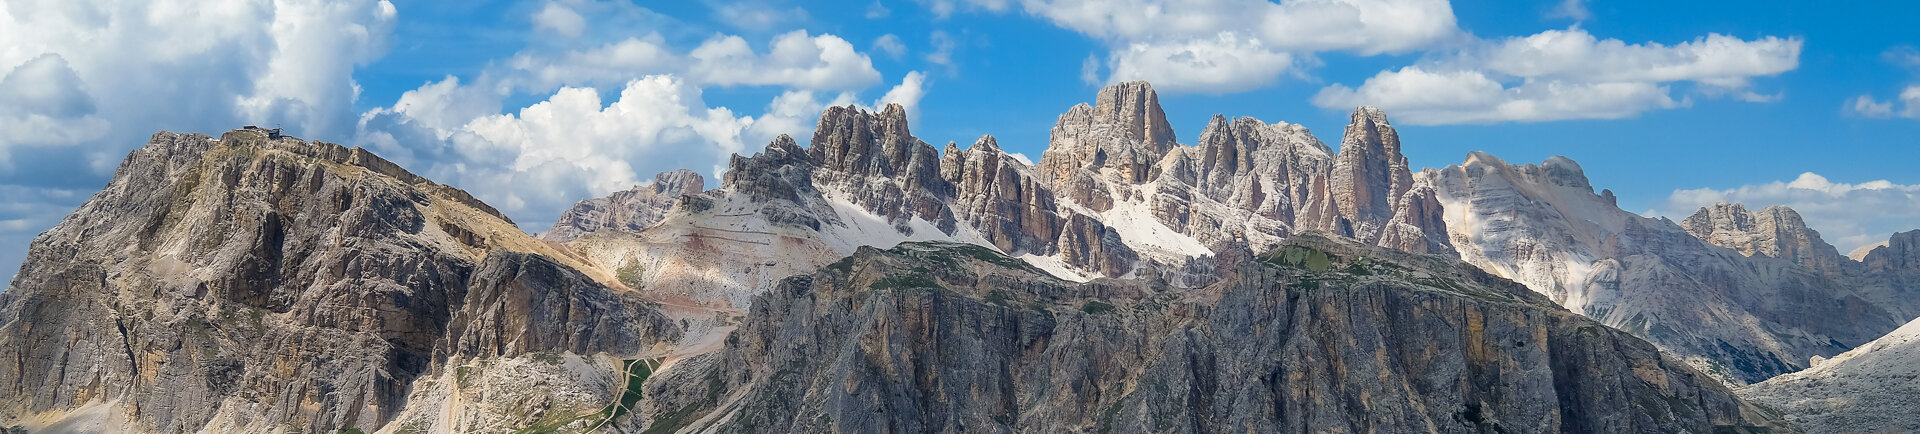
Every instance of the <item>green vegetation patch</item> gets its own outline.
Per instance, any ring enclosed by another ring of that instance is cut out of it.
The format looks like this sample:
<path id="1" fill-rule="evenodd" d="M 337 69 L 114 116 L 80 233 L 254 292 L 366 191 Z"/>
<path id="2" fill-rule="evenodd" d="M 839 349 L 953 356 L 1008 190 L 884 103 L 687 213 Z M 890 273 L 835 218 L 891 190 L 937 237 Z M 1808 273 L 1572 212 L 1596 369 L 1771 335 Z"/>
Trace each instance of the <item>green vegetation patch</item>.
<path id="1" fill-rule="evenodd" d="M 928 260 L 945 266 L 949 269 L 957 269 L 967 258 L 1008 268 L 1021 270 L 1037 274 L 1052 276 L 1044 271 L 1019 259 L 1007 256 L 987 247 L 973 244 L 922 242 L 920 243 L 903 243 L 887 251 L 891 254 Z"/>
<path id="2" fill-rule="evenodd" d="M 1010 293 L 999 289 L 994 289 L 989 292 L 985 298 L 985 302 L 1004 307 L 1011 307 L 1012 305 L 1010 301 L 1013 298 Z"/>
<path id="3" fill-rule="evenodd" d="M 1298 245 L 1286 245 L 1261 256 L 1260 260 L 1270 264 L 1287 267 L 1302 268 L 1314 272 L 1323 272 L 1330 268 L 1337 257 L 1320 250 Z"/>
<path id="4" fill-rule="evenodd" d="M 1093 315 L 1099 315 L 1113 312 L 1117 309 L 1114 305 L 1100 301 L 1096 300 L 1087 302 L 1082 305 L 1081 310 L 1085 313 Z"/>
<path id="5" fill-rule="evenodd" d="M 870 285 L 870 289 L 885 290 L 913 289 L 918 288 L 938 288 L 942 287 L 923 269 L 917 269 L 911 274 L 890 274 L 876 281 Z"/>
<path id="6" fill-rule="evenodd" d="M 644 281 L 642 277 L 646 269 L 630 256 L 616 271 L 616 278 L 623 284 L 634 289 L 642 289 L 644 286 Z"/>
<path id="7" fill-rule="evenodd" d="M 662 415 L 654 420 L 648 428 L 643 430 L 641 434 L 670 434 L 684 427 L 694 419 L 697 406 L 689 405 L 675 411 Z"/>
<path id="8" fill-rule="evenodd" d="M 529 426 L 515 431 L 514 434 L 544 434 L 556 432 L 562 428 L 583 420 L 591 421 L 590 429 L 609 425 L 616 419 L 629 413 L 644 395 L 643 384 L 658 368 L 663 359 L 638 359 L 636 360 L 624 360 L 622 372 L 626 378 L 625 386 L 618 401 L 597 412 L 582 416 L 572 417 L 561 415 L 554 415 L 536 422 Z"/>

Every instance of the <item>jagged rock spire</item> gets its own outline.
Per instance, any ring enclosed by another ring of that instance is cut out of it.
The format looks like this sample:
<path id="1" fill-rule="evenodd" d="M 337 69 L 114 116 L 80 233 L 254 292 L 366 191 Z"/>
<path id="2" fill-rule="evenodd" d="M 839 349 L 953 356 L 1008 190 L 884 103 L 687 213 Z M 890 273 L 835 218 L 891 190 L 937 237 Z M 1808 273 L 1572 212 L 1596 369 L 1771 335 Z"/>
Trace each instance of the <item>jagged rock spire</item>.
<path id="1" fill-rule="evenodd" d="M 1116 171 L 1122 180 L 1138 183 L 1148 180 L 1151 166 L 1176 145 L 1174 133 L 1151 85 L 1143 81 L 1112 84 L 1100 90 L 1094 105 L 1078 104 L 1061 116 L 1052 131 L 1049 147 L 1042 155 L 1041 170 L 1060 185 L 1084 168 L 1098 174 L 1107 169 Z"/>

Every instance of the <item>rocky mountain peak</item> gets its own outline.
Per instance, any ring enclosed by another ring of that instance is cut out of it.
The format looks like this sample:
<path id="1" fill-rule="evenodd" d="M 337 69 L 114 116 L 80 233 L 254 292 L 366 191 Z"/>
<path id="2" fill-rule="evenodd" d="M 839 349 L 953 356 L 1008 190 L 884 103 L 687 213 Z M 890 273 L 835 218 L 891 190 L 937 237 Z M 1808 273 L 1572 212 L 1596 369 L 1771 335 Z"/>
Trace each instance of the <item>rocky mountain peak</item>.
<path id="1" fill-rule="evenodd" d="M 549 230 L 540 234 L 541 239 L 558 242 L 567 242 L 589 233 L 604 229 L 636 231 L 660 222 L 680 196 L 699 193 L 704 190 L 705 178 L 692 170 L 680 169 L 657 174 L 651 182 L 605 196 L 580 201 L 560 216 Z"/>
<path id="2" fill-rule="evenodd" d="M 1454 252 L 1441 216 L 1443 212 L 1432 188 L 1416 185 L 1397 133 L 1382 110 L 1374 107 L 1359 107 L 1352 114 L 1333 164 L 1329 187 L 1339 216 L 1329 228 L 1336 233 L 1410 251 L 1449 254 Z"/>
<path id="3" fill-rule="evenodd" d="M 807 153 L 819 171 L 813 175 L 821 182 L 847 194 L 850 201 L 887 218 L 899 227 L 906 228 L 908 219 L 917 217 L 930 221 L 942 220 L 943 207 L 939 198 L 952 190 L 941 178 L 939 153 L 935 148 L 911 134 L 905 109 L 897 104 L 890 104 L 877 114 L 852 106 L 829 108 L 821 117 Z"/>
<path id="4" fill-rule="evenodd" d="M 679 335 L 680 329 L 633 293 L 607 286 L 615 277 L 576 254 L 528 236 L 462 191 L 427 181 L 361 149 L 270 135 L 247 128 L 220 136 L 162 133 L 129 155 L 107 186 L 54 228 L 36 238 L 12 288 L 0 295 L 0 360 L 12 361 L 0 374 L 0 418 L 68 421 L 79 426 L 46 431 L 89 431 L 88 422 L 115 432 L 336 432 L 352 428 L 372 431 L 447 402 L 447 383 L 434 381 L 471 358 L 510 358 L 532 353 L 634 353 Z M 597 400 L 603 393 L 582 385 L 582 400 Z M 521 403 L 547 409 L 551 395 Z M 566 377 L 547 384 L 577 383 Z"/>
<path id="5" fill-rule="evenodd" d="M 782 133 L 769 143 L 763 151 L 747 157 L 736 154 L 731 156 L 728 169 L 723 175 L 722 188 L 746 194 L 755 201 L 783 200 L 799 203 L 802 197 L 815 190 L 813 183 L 813 160 L 805 149 L 800 148 L 790 136 Z"/>
<path id="6" fill-rule="evenodd" d="M 1920 270 L 1920 230 L 1894 233 L 1884 245 L 1873 248 L 1863 257 L 1863 262 L 1867 264 L 1868 268 L 1877 271 Z"/>
<path id="7" fill-rule="evenodd" d="M 851 175 L 891 177 L 904 171 L 914 153 L 923 147 L 930 152 L 932 147 L 913 137 L 909 129 L 905 111 L 899 104 L 890 104 L 879 113 L 872 113 L 855 106 L 829 107 L 820 117 L 810 146 L 806 152 L 818 167 Z"/>
<path id="8" fill-rule="evenodd" d="M 651 184 L 644 186 L 657 193 L 668 194 L 686 194 L 699 193 L 705 189 L 705 178 L 698 173 L 687 169 L 678 169 L 673 171 L 663 172 L 656 174 Z"/>
<path id="9" fill-rule="evenodd" d="M 1870 244 L 1861 246 L 1847 253 L 1846 256 L 1850 259 L 1857 262 L 1863 262 L 1868 254 L 1870 254 L 1873 250 L 1890 245 L 1889 242 L 1884 241 L 1878 243 Z"/>
<path id="10" fill-rule="evenodd" d="M 1120 126 L 1126 137 L 1139 140 L 1156 154 L 1163 153 L 1176 142 L 1174 133 L 1151 85 L 1144 81 L 1132 81 L 1106 86 L 1098 93 L 1094 107 L 1094 115 L 1111 121 Z"/>
<path id="11" fill-rule="evenodd" d="M 1111 84 L 1099 92 L 1094 105 L 1078 104 L 1061 116 L 1053 129 L 1048 149 L 1043 153 L 1040 167 L 1059 186 L 1086 169 L 1097 175 L 1110 169 L 1119 180 L 1131 183 L 1147 182 L 1152 165 L 1176 145 L 1174 133 L 1151 86 L 1144 81 Z"/>
<path id="12" fill-rule="evenodd" d="M 1514 172 L 1505 176 L 1523 178 L 1530 182 L 1549 186 L 1566 187 L 1593 193 L 1590 182 L 1579 163 L 1565 156 L 1552 156 L 1540 163 L 1519 165 L 1511 164 L 1496 156 L 1482 151 L 1472 151 L 1460 167 L 1473 171 L 1496 170 Z M 1602 199 L 1611 203 L 1616 200 L 1611 195 L 1611 191 L 1603 191 L 1599 193 Z"/>
<path id="13" fill-rule="evenodd" d="M 1591 184 L 1582 167 L 1572 159 L 1557 155 L 1548 158 L 1540 166 L 1540 170 L 1546 175 L 1547 179 L 1555 185 L 1583 189 L 1591 191 Z"/>
<path id="14" fill-rule="evenodd" d="M 1753 213 L 1742 205 L 1722 202 L 1702 208 L 1679 223 L 1682 228 L 1695 237 L 1714 245 L 1731 249 L 1747 256 L 1757 255 L 1790 260 L 1820 271 L 1837 271 L 1843 261 L 1836 249 L 1821 239 L 1817 231 L 1809 228 L 1797 212 L 1785 206 L 1770 206 Z"/>
<path id="15" fill-rule="evenodd" d="M 1383 220 L 1391 215 L 1393 202 L 1411 187 L 1411 174 L 1406 157 L 1402 153 L 1397 131 L 1387 121 L 1383 111 L 1372 107 L 1361 107 L 1352 112 L 1350 124 L 1346 127 L 1336 159 L 1332 180 L 1335 190 L 1350 193 L 1340 197 L 1339 208 L 1343 215 L 1369 217 L 1373 220 Z"/>

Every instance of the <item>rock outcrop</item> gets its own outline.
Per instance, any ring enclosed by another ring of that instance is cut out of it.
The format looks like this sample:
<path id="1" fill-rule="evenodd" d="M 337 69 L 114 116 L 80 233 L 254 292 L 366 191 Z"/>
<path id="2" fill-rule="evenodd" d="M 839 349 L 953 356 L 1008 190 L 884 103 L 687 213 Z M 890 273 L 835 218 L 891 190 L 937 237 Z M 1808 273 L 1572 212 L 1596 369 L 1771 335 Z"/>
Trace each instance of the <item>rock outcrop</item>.
<path id="1" fill-rule="evenodd" d="M 1364 106 L 1353 113 L 1337 155 L 1304 127 L 1284 123 L 1268 124 L 1245 116 L 1231 122 L 1217 115 L 1201 135 L 1199 146 L 1175 148 L 1158 164 L 1150 195 L 1142 195 L 1157 220 L 1203 243 L 1232 242 L 1262 246 L 1272 244 L 1294 232 L 1313 230 L 1329 232 L 1408 252 L 1454 255 L 1434 189 L 1415 182 L 1400 147 L 1398 135 L 1380 110 Z"/>
<path id="2" fill-rule="evenodd" d="M 1862 257 L 1861 261 L 1869 271 L 1884 273 L 1905 271 L 1910 272 L 1920 271 L 1920 230 L 1894 233 L 1883 246 L 1875 247 Z"/>
<path id="3" fill-rule="evenodd" d="M 963 221 L 980 232 L 994 247 L 1004 252 L 1036 252 L 1044 254 L 1054 251 L 1064 224 L 1050 186 L 1030 168 L 1003 151 L 992 136 L 984 136 L 964 151 L 951 142 L 947 147 L 941 165 L 941 176 L 954 186 L 955 194 L 950 204 Z"/>
<path id="4" fill-rule="evenodd" d="M 1029 166 L 1005 152 L 991 135 L 964 149 L 949 142 L 943 155 L 911 134 L 904 108 L 889 106 L 876 113 L 853 106 L 826 109 L 808 148 L 783 135 L 754 157 L 734 156 L 719 190 L 680 197 L 681 204 L 654 233 L 610 234 L 570 243 L 604 265 L 633 263 L 648 288 L 689 296 L 703 303 L 742 307 L 789 271 L 806 272 L 864 244 L 882 247 L 909 240 L 949 240 L 986 245 L 1067 278 L 1154 276 L 1182 286 L 1203 285 L 1206 275 L 1180 271 L 1217 261 L 1212 245 L 1272 245 L 1301 230 L 1327 231 L 1410 252 L 1454 254 L 1433 189 L 1414 182 L 1395 130 L 1377 108 L 1356 109 L 1338 155 L 1303 126 L 1216 115 L 1195 146 L 1179 145 L 1151 86 L 1136 81 L 1102 88 L 1093 105 L 1079 104 L 1061 116 L 1039 166 Z M 681 258 L 719 258 L 722 251 L 754 266 L 725 270 L 701 265 L 685 272 Z M 781 243 L 745 245 L 743 239 L 776 235 Z M 690 238 L 718 243 L 681 244 Z M 890 229 L 868 224 L 877 219 Z"/>
<path id="5" fill-rule="evenodd" d="M 1785 259 L 1824 273 L 1838 273 L 1846 259 L 1831 245 L 1822 240 L 1818 232 L 1808 227 L 1797 212 L 1784 206 L 1770 206 L 1753 213 L 1740 204 L 1719 203 L 1702 209 L 1679 223 L 1687 232 L 1711 244 L 1735 250 L 1746 256 L 1762 255 L 1768 257 Z"/>
<path id="6" fill-rule="evenodd" d="M 638 231 L 661 221 L 680 196 L 703 192 L 705 179 L 691 170 L 681 169 L 657 174 L 651 183 L 614 193 L 605 197 L 582 200 L 560 216 L 551 229 L 540 234 L 541 239 L 564 243 L 585 234 L 605 229 L 612 230 Z"/>
<path id="7" fill-rule="evenodd" d="M 34 242 L 12 287 L 0 299 L 0 427 L 17 423 L 33 428 L 149 432 L 238 432 L 375 430 L 395 421 L 405 408 L 432 404 L 407 399 L 412 391 L 425 391 L 452 363 L 544 353 L 631 355 L 680 336 L 679 328 L 636 293 L 607 287 L 614 278 L 580 258 L 529 236 L 466 193 L 428 181 L 358 149 L 240 130 L 221 136 L 161 133 L 126 158 L 107 187 Z M 585 396 L 612 399 L 618 391 L 590 385 L 574 385 Z M 529 409 L 545 409 L 543 400 L 529 400 Z"/>
<path id="8" fill-rule="evenodd" d="M 1335 160 L 1328 193 L 1338 206 L 1340 219 L 1333 224 L 1336 233 L 1369 242 L 1415 252 L 1453 254 L 1441 216 L 1440 207 L 1431 188 L 1415 185 L 1396 130 L 1388 122 L 1384 112 L 1374 107 L 1361 107 L 1355 111 L 1345 132 L 1339 154 Z"/>
<path id="9" fill-rule="evenodd" d="M 847 195 L 845 199 L 888 219 L 901 232 L 910 235 L 914 231 L 909 221 L 914 218 L 937 223 L 950 230 L 953 218 L 943 200 L 950 195 L 951 188 L 940 176 L 940 159 L 937 149 L 911 135 L 905 109 L 897 104 L 889 104 L 879 113 L 870 113 L 853 106 L 828 108 L 819 121 L 807 154 L 818 169 L 813 178 L 829 191 Z"/>
<path id="10" fill-rule="evenodd" d="M 1619 209 L 1612 198 L 1595 193 L 1580 167 L 1570 159 L 1555 156 L 1540 164 L 1512 165 L 1484 153 L 1473 153 L 1464 164 L 1423 171 L 1420 176 L 1438 190 L 1453 243 L 1465 261 L 1528 285 L 1569 309 L 1641 337 L 1734 384 L 1755 382 L 1804 368 L 1809 357 L 1832 355 L 1874 338 L 1901 323 L 1903 314 L 1866 290 L 1786 260 L 1763 255 L 1750 256 L 1708 244 L 1671 221 L 1644 217 Z"/>
<path id="11" fill-rule="evenodd" d="M 1295 236 L 1287 245 L 1228 267 L 1219 282 L 1197 290 L 1178 290 L 1139 279 L 1077 285 L 1045 277 L 1023 263 L 974 245 L 912 242 L 887 250 L 867 248 L 812 275 L 790 278 L 755 302 L 746 322 L 719 353 L 683 364 L 648 383 L 638 429 L 686 432 L 1278 432 L 1319 430 L 1371 432 L 1752 432 L 1786 429 L 1776 418 L 1737 399 L 1727 388 L 1631 336 L 1561 309 L 1524 287 L 1463 264 L 1311 236 Z"/>
<path id="12" fill-rule="evenodd" d="M 1039 164 L 1041 171 L 1055 186 L 1083 185 L 1077 178 L 1111 178 L 1120 182 L 1137 184 L 1147 181 L 1154 165 L 1166 152 L 1177 145 L 1174 133 L 1151 85 L 1142 80 L 1111 85 L 1099 91 L 1094 105 L 1078 104 L 1060 116 L 1052 132 L 1052 138 Z M 1088 199 L 1093 192 L 1066 190 L 1078 202 L 1102 211 L 1098 201 Z"/>
<path id="13" fill-rule="evenodd" d="M 1829 359 L 1815 359 L 1809 369 L 1783 375 L 1736 390 L 1745 399 L 1783 412 L 1788 420 L 1807 432 L 1849 432 L 1872 433 L 1920 432 L 1920 384 L 1914 381 L 1920 377 L 1920 320 L 1915 320 L 1880 338 Z"/>
<path id="14" fill-rule="evenodd" d="M 1259 246 L 1270 244 L 1298 228 L 1323 229 L 1335 227 L 1340 214 L 1329 192 L 1334 152 L 1303 126 L 1284 123 L 1268 124 L 1246 116 L 1230 121 L 1216 114 L 1201 134 L 1197 146 L 1176 148 L 1159 165 L 1159 193 L 1155 197 L 1154 214 L 1157 219 L 1206 243 L 1241 240 Z"/>

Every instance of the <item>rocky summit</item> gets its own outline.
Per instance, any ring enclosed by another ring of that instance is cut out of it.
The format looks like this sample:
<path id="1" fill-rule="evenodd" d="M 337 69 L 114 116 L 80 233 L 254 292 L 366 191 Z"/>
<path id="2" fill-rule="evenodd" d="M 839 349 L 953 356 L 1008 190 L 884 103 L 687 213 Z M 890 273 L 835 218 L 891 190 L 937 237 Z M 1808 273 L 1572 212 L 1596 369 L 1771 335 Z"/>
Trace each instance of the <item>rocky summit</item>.
<path id="1" fill-rule="evenodd" d="M 0 300 L 0 421 L 36 432 L 331 432 L 392 426 L 445 430 L 531 421 L 529 414 L 591 413 L 618 395 L 596 372 L 612 372 L 617 357 L 636 358 L 652 345 L 678 338 L 680 329 L 655 307 L 566 249 L 529 237 L 491 208 L 459 190 L 427 181 L 363 150 L 239 130 L 217 137 L 162 132 L 125 159 L 112 182 L 69 217 L 34 241 L 26 264 Z M 552 379 L 540 386 L 557 392 L 499 404 L 459 398 L 494 386 L 521 392 L 525 384 L 477 385 L 463 382 L 473 359 L 496 365 L 523 356 L 565 361 L 525 369 Z"/>
<path id="2" fill-rule="evenodd" d="M 1862 414 L 1786 395 L 1812 388 L 1832 397 L 1891 395 L 1900 389 L 1862 387 L 1898 353 L 1860 350 L 1908 345 L 1897 329 L 1920 312 L 1920 231 L 1897 234 L 1882 245 L 1842 257 L 1791 209 L 1720 203 L 1679 222 L 1627 213 L 1570 158 L 1518 165 L 1476 151 L 1459 165 L 1415 171 L 1386 111 L 1366 106 L 1352 111 L 1334 147 L 1303 125 L 1215 114 L 1189 144 L 1179 142 L 1151 84 L 1111 84 L 1058 116 L 1038 165 L 1013 156 L 994 135 L 936 146 L 914 135 L 904 106 L 826 108 L 807 143 L 783 134 L 752 154 L 731 156 L 711 190 L 704 175 L 684 169 L 570 208 L 536 238 L 465 191 L 430 181 L 361 149 L 241 128 L 217 137 L 163 132 L 129 155 L 107 187 L 32 244 L 28 259 L 0 300 L 0 428 L 31 432 L 1163 432 L 1788 432 L 1844 426 Z"/>
<path id="3" fill-rule="evenodd" d="M 704 191 L 706 181 L 701 175 L 690 170 L 682 169 L 658 174 L 650 183 L 615 193 L 605 197 L 582 200 L 560 216 L 549 230 L 538 235 L 541 239 L 565 243 L 586 234 L 602 230 L 618 230 L 637 231 L 659 223 L 679 197 Z"/>

